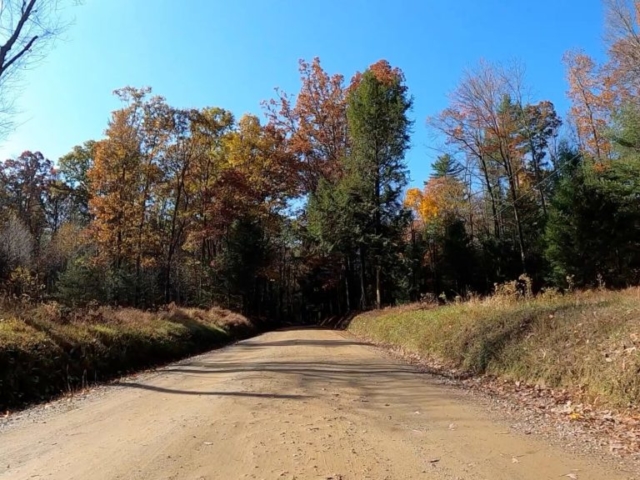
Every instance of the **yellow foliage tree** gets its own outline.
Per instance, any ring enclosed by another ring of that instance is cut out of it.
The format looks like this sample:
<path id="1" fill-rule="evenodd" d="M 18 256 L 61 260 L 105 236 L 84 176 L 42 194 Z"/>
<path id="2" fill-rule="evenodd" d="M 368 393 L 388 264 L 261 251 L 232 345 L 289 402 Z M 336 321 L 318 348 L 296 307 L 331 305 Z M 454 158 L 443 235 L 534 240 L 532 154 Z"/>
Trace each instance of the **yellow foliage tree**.
<path id="1" fill-rule="evenodd" d="M 464 187 L 460 181 L 454 178 L 446 177 L 433 178 L 426 182 L 423 190 L 416 188 L 409 189 L 406 194 L 404 205 L 412 210 L 423 225 L 428 225 L 439 221 L 448 216 L 453 215 L 459 216 L 464 202 Z"/>

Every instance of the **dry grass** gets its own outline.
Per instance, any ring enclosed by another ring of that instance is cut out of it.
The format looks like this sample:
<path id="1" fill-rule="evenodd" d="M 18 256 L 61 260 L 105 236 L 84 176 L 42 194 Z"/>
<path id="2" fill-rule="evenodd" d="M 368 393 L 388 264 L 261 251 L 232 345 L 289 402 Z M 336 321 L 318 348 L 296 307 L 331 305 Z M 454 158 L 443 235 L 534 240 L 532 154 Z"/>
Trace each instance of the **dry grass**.
<path id="1" fill-rule="evenodd" d="M 225 344 L 234 339 L 250 335 L 255 327 L 243 316 L 217 308 L 206 310 L 179 308 L 173 305 L 159 312 L 146 312 L 129 308 L 120 309 L 104 307 L 71 310 L 54 303 L 35 306 L 2 301 L 0 305 L 0 411 L 6 409 L 49 398 L 60 393 L 84 387 L 88 383 L 106 380 L 125 373 L 167 362 Z"/>
<path id="2" fill-rule="evenodd" d="M 408 352 L 416 354 L 445 370 L 468 375 L 489 375 L 554 388 L 564 388 L 593 403 L 621 407 L 636 406 L 640 398 L 640 287 L 617 292 L 599 291 L 580 292 L 564 295 L 548 295 L 526 300 L 498 297 L 426 309 L 414 306 L 391 309 L 360 315 L 351 322 L 349 330 L 374 341 L 399 347 Z"/>

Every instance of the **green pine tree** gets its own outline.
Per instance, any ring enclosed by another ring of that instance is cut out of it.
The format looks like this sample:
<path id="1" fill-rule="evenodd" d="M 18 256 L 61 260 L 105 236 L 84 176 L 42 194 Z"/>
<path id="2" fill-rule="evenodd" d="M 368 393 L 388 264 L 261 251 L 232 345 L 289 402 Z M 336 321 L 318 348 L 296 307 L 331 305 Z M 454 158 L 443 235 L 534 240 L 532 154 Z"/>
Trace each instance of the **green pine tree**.
<path id="1" fill-rule="evenodd" d="M 432 171 L 431 178 L 458 178 L 460 174 L 464 171 L 464 167 L 452 156 L 448 154 L 440 155 L 431 165 Z"/>
<path id="2" fill-rule="evenodd" d="M 360 275 L 361 299 L 362 308 L 368 307 L 367 288 L 367 271 L 372 272 L 377 308 L 381 306 L 383 299 L 383 284 L 389 284 L 393 279 L 383 278 L 383 268 L 391 262 L 390 257 L 397 257 L 401 235 L 409 216 L 402 206 L 401 197 L 402 191 L 407 182 L 407 168 L 403 158 L 409 146 L 411 122 L 407 116 L 413 102 L 407 91 L 402 72 L 392 68 L 385 60 L 371 66 L 361 77 L 348 96 L 347 113 L 351 150 L 344 163 L 345 175 L 343 181 L 350 199 L 350 214 L 356 227 Z"/>

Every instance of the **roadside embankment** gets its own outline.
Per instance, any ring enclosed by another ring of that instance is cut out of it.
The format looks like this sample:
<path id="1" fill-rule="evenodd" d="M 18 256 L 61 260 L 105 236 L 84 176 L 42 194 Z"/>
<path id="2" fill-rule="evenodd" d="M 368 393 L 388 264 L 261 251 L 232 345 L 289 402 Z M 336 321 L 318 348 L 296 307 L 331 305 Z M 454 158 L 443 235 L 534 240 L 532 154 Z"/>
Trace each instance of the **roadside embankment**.
<path id="1" fill-rule="evenodd" d="M 487 376 L 539 387 L 566 390 L 572 398 L 598 405 L 624 409 L 637 406 L 640 399 L 640 288 L 632 288 L 622 291 L 584 291 L 564 295 L 554 294 L 528 299 L 518 299 L 499 296 L 438 307 L 419 305 L 406 306 L 365 313 L 354 318 L 347 329 L 351 332 L 374 342 L 399 349 L 406 354 L 416 356 L 433 370 L 443 374 L 465 377 Z"/>
<path id="2" fill-rule="evenodd" d="M 0 305 L 0 411 L 47 399 L 65 392 L 70 392 L 94 383 L 205 351 L 249 336 L 256 331 L 255 325 L 243 316 L 218 308 L 206 310 L 172 307 L 155 312 L 148 312 L 130 308 L 115 308 L 105 307 L 69 309 L 54 303 L 37 305 Z"/>

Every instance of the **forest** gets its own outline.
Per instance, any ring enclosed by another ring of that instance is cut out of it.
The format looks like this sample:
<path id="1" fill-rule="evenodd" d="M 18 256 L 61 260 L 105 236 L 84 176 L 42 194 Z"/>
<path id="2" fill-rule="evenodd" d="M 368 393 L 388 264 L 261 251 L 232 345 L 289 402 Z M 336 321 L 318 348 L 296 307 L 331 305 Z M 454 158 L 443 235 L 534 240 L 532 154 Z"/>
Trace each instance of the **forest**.
<path id="1" fill-rule="evenodd" d="M 601 286 L 616 288 L 639 284 L 640 276 L 640 42 L 636 12 L 615 1 L 608 13 L 607 60 L 599 63 L 581 51 L 566 52 L 565 60 L 571 110 L 563 119 L 550 99 L 532 99 L 521 66 L 482 61 L 467 71 L 450 93 L 448 108 L 427 119 L 411 119 L 412 95 L 401 69 L 382 60 L 350 76 L 325 71 L 319 58 L 299 62 L 300 90 L 295 93 L 278 91 L 261 105 L 260 114 L 237 117 L 223 107 L 175 108 L 149 88 L 125 87 L 114 92 L 123 105 L 112 114 L 102 139 L 88 139 L 57 160 L 35 149 L 0 162 L 0 286 L 4 296 L 56 301 L 67 306 L 110 305 L 151 309 L 170 304 L 199 307 L 221 306 L 256 318 L 310 322 L 373 308 L 425 300 L 444 301 L 492 294 L 498 285 L 511 281 L 535 292 Z M 410 188 L 405 156 L 414 130 L 428 128 L 440 153 L 422 189 Z"/>

